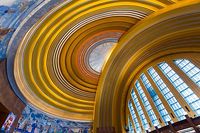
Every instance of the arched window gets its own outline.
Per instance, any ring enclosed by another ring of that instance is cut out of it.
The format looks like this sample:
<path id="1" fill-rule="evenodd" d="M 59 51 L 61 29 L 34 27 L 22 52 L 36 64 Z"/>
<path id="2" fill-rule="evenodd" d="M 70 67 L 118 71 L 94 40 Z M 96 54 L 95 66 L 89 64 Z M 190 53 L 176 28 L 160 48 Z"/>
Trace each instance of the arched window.
<path id="1" fill-rule="evenodd" d="M 200 100 L 197 96 L 182 79 L 166 62 L 163 62 L 158 65 L 159 67 L 165 75 L 170 81 L 172 84 L 177 90 L 190 106 L 194 112 L 198 115 L 200 115 Z"/>
<path id="2" fill-rule="evenodd" d="M 129 101 L 128 105 L 131 115 L 133 119 L 133 124 L 137 132 L 146 132 L 143 130 L 154 130 L 156 129 L 151 127 L 153 126 L 151 125 L 159 127 L 167 125 L 169 121 L 172 123 L 186 119 L 185 115 L 187 114 L 191 117 L 195 117 L 200 116 L 200 100 L 198 90 L 200 86 L 200 70 L 197 65 L 188 59 L 164 58 L 164 57 L 160 59 L 151 63 L 138 72 L 133 81 L 134 84 L 131 87 L 130 93 L 133 103 Z M 160 119 L 161 117 L 165 124 L 164 125 Z M 139 123 L 141 123 L 143 128 L 140 128 Z M 196 85 L 198 87 L 193 87 Z M 135 117 L 138 116 L 139 118 Z"/>

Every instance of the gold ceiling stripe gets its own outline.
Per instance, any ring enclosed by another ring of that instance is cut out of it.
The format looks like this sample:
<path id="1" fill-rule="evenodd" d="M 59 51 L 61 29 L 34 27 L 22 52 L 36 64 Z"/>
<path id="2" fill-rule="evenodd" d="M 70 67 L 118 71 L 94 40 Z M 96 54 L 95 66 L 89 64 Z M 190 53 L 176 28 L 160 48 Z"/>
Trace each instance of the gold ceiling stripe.
<path id="1" fill-rule="evenodd" d="M 198 47 L 195 41 L 193 41 L 192 34 L 196 37 L 198 36 L 199 32 L 197 27 L 199 27 L 199 11 L 200 5 L 199 1 L 192 0 L 190 1 L 185 1 L 172 5 L 161 10 L 155 13 L 140 21 L 135 27 L 131 28 L 127 34 L 122 37 L 119 43 L 114 50 L 111 55 L 104 69 L 100 79 L 98 88 L 97 88 L 95 108 L 94 125 L 95 129 L 99 127 L 115 127 L 117 133 L 118 132 L 124 131 L 124 127 L 125 122 L 123 117 L 125 116 L 124 111 L 126 103 L 127 90 L 128 90 L 133 77 L 130 77 L 130 75 L 134 76 L 136 71 L 138 71 L 144 67 L 144 65 L 161 56 L 175 52 L 178 50 L 183 51 L 198 51 L 197 47 Z M 167 42 L 161 42 L 167 37 L 165 36 L 169 37 Z M 183 38 L 187 43 L 181 41 Z M 174 43 L 170 43 L 169 40 L 174 41 Z M 187 35 L 190 39 L 185 38 Z M 196 46 L 194 49 L 192 46 Z M 118 108 L 120 103 L 120 109 Z M 189 50 L 189 45 L 191 47 Z M 183 37 L 181 40 L 181 36 Z"/>
<path id="2" fill-rule="evenodd" d="M 73 91 L 77 93 L 85 93 L 81 96 L 90 97 L 94 97 L 96 90 L 89 87 L 83 87 L 82 83 L 86 85 L 92 86 L 90 83 L 79 81 L 77 85 L 77 87 L 66 79 L 66 77 L 63 77 L 61 72 L 60 65 L 60 54 L 63 49 L 63 45 L 70 45 L 66 43 L 70 36 L 78 31 L 82 27 L 86 26 L 86 25 L 99 20 L 103 18 L 117 16 L 131 17 L 135 18 L 140 19 L 144 18 L 145 16 L 158 10 L 158 5 L 163 8 L 164 4 L 154 1 L 148 3 L 129 1 L 99 0 L 101 1 L 73 1 L 72 3 L 61 6 L 58 10 L 44 19 L 40 21 L 42 23 L 37 23 L 27 34 L 21 44 L 18 50 L 15 61 L 15 78 L 18 85 L 21 91 L 28 101 L 36 107 L 53 115 L 69 119 L 82 120 L 88 121 L 92 120 L 93 114 L 94 100 L 85 100 L 77 95 L 72 95 Z M 64 84 L 62 89 L 55 83 L 62 82 L 61 85 Z M 52 71 L 49 71 L 48 65 L 53 65 Z M 104 27 L 112 27 L 109 22 Z M 105 13 L 109 11 L 111 12 L 106 17 Z M 66 86 L 67 91 L 62 91 Z M 41 101 L 46 104 L 41 104 L 39 101 Z M 72 93 L 66 93 L 70 90 Z M 103 12 L 104 16 L 100 17 Z M 56 77 L 58 78 L 52 78 L 52 76 Z M 50 60 L 52 64 L 48 62 Z M 68 61 L 63 63 L 69 63 Z M 30 95 L 34 93 L 34 96 Z M 123 27 L 127 25 L 126 23 Z M 75 78 L 76 82 L 78 80 Z M 63 55 L 64 57 L 67 55 Z M 64 68 L 61 70 L 65 70 Z M 74 70 L 70 70 L 71 72 Z M 59 73 L 55 72 L 58 71 Z M 89 91 L 90 93 L 86 92 Z"/>

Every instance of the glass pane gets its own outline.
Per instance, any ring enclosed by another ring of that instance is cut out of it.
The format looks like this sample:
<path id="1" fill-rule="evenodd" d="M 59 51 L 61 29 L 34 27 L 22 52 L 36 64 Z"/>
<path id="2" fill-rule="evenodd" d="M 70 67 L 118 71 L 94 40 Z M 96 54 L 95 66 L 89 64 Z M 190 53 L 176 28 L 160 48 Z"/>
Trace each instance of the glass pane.
<path id="1" fill-rule="evenodd" d="M 195 83 L 200 87 L 200 69 L 188 60 L 186 59 L 176 59 L 178 60 L 174 60 L 174 62 L 187 76 Z"/>
<path id="2" fill-rule="evenodd" d="M 129 133 L 134 133 L 133 125 L 129 117 L 128 118 L 128 123 L 129 129 Z"/>
<path id="3" fill-rule="evenodd" d="M 149 116 L 151 121 L 152 121 L 153 125 L 158 126 L 159 128 L 160 125 L 156 116 L 152 109 L 152 108 L 143 90 L 138 80 L 137 80 L 135 84 L 135 86 L 137 90 L 141 100 L 144 105 L 145 108 Z"/>
<path id="4" fill-rule="evenodd" d="M 134 124 L 135 128 L 136 128 L 136 132 L 139 133 L 141 133 L 141 129 L 137 118 L 135 112 L 131 101 L 129 101 L 128 107 L 129 105 L 129 110 L 131 114 Z"/>
<path id="5" fill-rule="evenodd" d="M 157 94 L 150 82 L 147 78 L 145 74 L 142 74 L 140 77 L 145 87 L 149 93 L 158 111 L 165 123 L 166 124 L 168 124 L 168 120 L 169 121 L 173 122 L 172 121 L 168 113 L 160 99 Z M 165 119 L 166 117 L 167 116 L 168 119 Z"/>
<path id="6" fill-rule="evenodd" d="M 145 116 L 141 106 L 135 93 L 134 90 L 132 90 L 131 95 L 136 108 L 138 113 L 140 117 L 140 119 L 143 125 L 144 129 L 147 129 L 145 130 L 149 129 L 149 125 L 148 124 Z"/>
<path id="7" fill-rule="evenodd" d="M 191 108 L 197 115 L 198 116 L 200 115 L 198 111 L 199 108 L 200 110 L 200 108 L 195 106 L 197 104 L 199 104 L 200 100 L 197 96 L 188 86 L 181 78 L 167 63 L 163 62 L 158 65 L 159 67 L 163 73 L 169 80 L 172 84 L 185 100 Z M 184 61 L 185 65 L 188 61 L 186 61 L 188 60 Z M 168 71 L 166 72 L 165 70 L 167 69 Z M 176 78 L 173 77 L 178 77 Z"/>
<path id="8" fill-rule="evenodd" d="M 184 110 L 174 96 L 170 91 L 166 84 L 164 82 L 158 74 L 153 67 L 152 67 L 148 69 L 148 72 L 150 76 L 158 88 L 165 99 L 168 103 L 171 108 L 174 112 L 176 116 L 179 120 L 185 119 L 185 112 Z"/>

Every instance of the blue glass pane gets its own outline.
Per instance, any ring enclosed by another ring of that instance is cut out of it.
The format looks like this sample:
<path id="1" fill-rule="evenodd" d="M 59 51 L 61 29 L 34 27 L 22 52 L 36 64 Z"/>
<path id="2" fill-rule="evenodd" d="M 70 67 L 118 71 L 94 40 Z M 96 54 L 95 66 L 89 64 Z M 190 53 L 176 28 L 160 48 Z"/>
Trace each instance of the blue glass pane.
<path id="1" fill-rule="evenodd" d="M 135 84 L 135 86 L 137 90 L 141 100 L 144 105 L 145 108 L 149 116 L 151 121 L 152 121 L 153 125 L 160 127 L 160 125 L 156 116 L 152 109 L 152 108 L 145 94 L 144 93 L 144 92 L 138 80 L 137 80 Z"/>
<path id="2" fill-rule="evenodd" d="M 163 73 L 169 80 L 172 84 L 185 100 L 194 112 L 199 116 L 200 114 L 199 112 L 200 108 L 200 100 L 197 96 L 188 86 L 180 77 L 167 63 L 163 62 L 158 65 L 161 70 Z"/>
<path id="3" fill-rule="evenodd" d="M 194 83 L 196 83 L 200 88 L 200 69 L 197 67 L 192 63 L 188 60 L 186 59 L 178 59 L 173 62 L 188 76 Z"/>
<path id="4" fill-rule="evenodd" d="M 144 129 L 147 129 L 145 130 L 149 129 L 149 126 L 143 111 L 141 106 L 135 93 L 134 90 L 132 90 L 131 95 L 136 108 L 139 115 L 140 119 L 142 122 Z"/>
<path id="5" fill-rule="evenodd" d="M 147 78 L 145 74 L 142 74 L 140 77 L 145 87 L 149 93 L 158 111 L 165 123 L 166 124 L 168 124 L 168 120 L 169 121 L 173 122 L 172 121 L 169 115 L 162 102 L 155 91 L 151 84 Z"/>
<path id="6" fill-rule="evenodd" d="M 184 110 L 174 96 L 164 82 L 155 70 L 155 69 L 151 67 L 151 68 L 148 69 L 148 72 L 151 77 L 161 93 L 165 99 L 168 103 L 171 108 L 174 112 L 178 119 L 181 120 L 185 119 L 185 112 Z"/>
<path id="7" fill-rule="evenodd" d="M 129 117 L 128 118 L 128 123 L 129 129 L 129 133 L 134 133 L 133 125 Z"/>
<path id="8" fill-rule="evenodd" d="M 132 101 L 129 101 L 128 106 L 129 106 L 129 110 L 131 114 L 134 124 L 135 128 L 136 128 L 136 132 L 139 133 L 141 133 L 141 129 L 137 118 L 135 112 L 133 108 L 133 106 L 131 102 Z"/>

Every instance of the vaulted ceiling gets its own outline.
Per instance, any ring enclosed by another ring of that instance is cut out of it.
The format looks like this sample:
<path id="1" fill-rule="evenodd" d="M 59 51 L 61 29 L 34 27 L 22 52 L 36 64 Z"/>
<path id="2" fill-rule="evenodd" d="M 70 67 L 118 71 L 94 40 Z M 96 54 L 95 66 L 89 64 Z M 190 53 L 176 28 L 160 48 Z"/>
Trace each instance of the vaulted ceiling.
<path id="1" fill-rule="evenodd" d="M 52 12 L 47 13 L 41 20 L 30 29 L 19 46 L 15 62 L 15 76 L 18 84 L 21 91 L 28 101 L 37 107 L 51 114 L 70 119 L 92 121 L 95 101 L 95 97 L 98 84 L 99 77 L 101 74 L 101 68 L 104 63 L 98 63 L 107 58 L 109 58 L 109 52 L 111 52 L 111 48 L 116 46 L 120 38 L 124 34 L 133 26 L 145 17 L 150 14 L 166 5 L 161 2 L 142 2 L 120 1 L 106 1 L 73 1 L 69 3 L 64 3 L 58 8 Z M 99 55 L 103 56 L 101 60 Z"/>
<path id="2" fill-rule="evenodd" d="M 20 91 L 28 102 L 37 108 L 49 114 L 65 119 L 81 121 L 95 121 L 96 126 L 105 126 L 107 122 L 112 126 L 117 124 L 112 122 L 119 113 L 112 113 L 119 102 L 123 104 L 122 96 L 126 97 L 127 89 L 123 88 L 119 91 L 122 84 L 127 88 L 133 75 L 127 73 L 133 71 L 134 65 L 135 58 L 139 59 L 140 52 L 139 47 L 148 42 L 151 37 L 158 36 L 165 31 L 167 33 L 176 31 L 169 31 L 165 30 L 164 24 L 153 28 L 150 32 L 148 28 L 165 20 L 179 16 L 183 12 L 187 14 L 197 11 L 199 7 L 199 2 L 194 0 L 123 0 L 116 1 L 110 0 L 105 0 L 77 1 L 76 0 L 63 2 L 48 12 L 31 27 L 25 35 L 17 48 L 17 52 L 14 61 L 14 74 L 15 80 Z M 193 10 L 186 10 L 190 6 L 194 6 Z M 162 31 L 155 29 L 159 27 Z M 124 95 L 120 96 L 119 92 Z M 173 20 L 174 23 L 178 20 Z"/>

